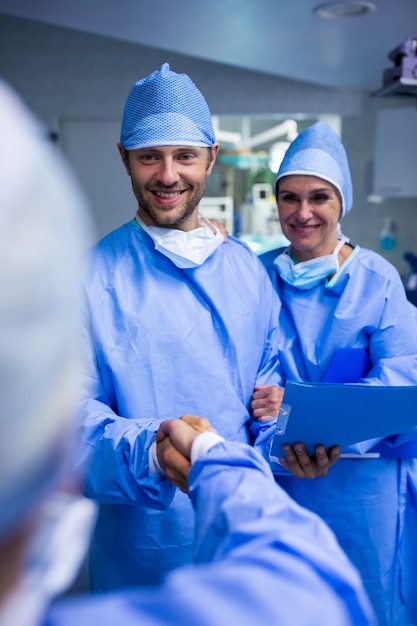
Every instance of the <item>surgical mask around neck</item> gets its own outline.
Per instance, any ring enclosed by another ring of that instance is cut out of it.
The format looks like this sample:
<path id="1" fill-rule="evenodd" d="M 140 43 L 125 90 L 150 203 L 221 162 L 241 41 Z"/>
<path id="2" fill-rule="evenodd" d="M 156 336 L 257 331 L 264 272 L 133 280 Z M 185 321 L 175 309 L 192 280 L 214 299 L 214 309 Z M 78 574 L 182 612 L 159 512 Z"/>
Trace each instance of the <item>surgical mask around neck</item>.
<path id="1" fill-rule="evenodd" d="M 136 214 L 136 220 L 142 229 L 151 237 L 154 242 L 156 249 L 171 260 L 178 268 L 183 269 L 195 268 L 203 264 L 208 257 L 223 243 L 224 238 L 220 231 L 203 216 L 198 215 L 199 227 L 186 232 L 178 229 L 170 228 L 165 228 L 146 225 L 140 217 Z"/>
<path id="2" fill-rule="evenodd" d="M 313 287 L 339 270 L 339 263 L 338 256 L 339 252 L 348 239 L 342 235 L 332 254 L 317 257 L 307 261 L 298 263 L 292 258 L 290 246 L 274 260 L 274 264 L 283 280 L 295 287 L 302 289 L 308 289 Z"/>

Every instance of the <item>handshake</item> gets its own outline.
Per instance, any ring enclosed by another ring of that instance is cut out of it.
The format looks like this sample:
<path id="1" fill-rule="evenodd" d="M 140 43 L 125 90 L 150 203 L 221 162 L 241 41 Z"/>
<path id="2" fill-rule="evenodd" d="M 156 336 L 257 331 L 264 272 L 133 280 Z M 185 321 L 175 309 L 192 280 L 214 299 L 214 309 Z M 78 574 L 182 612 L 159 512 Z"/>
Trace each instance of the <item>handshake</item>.
<path id="1" fill-rule="evenodd" d="M 192 444 L 199 434 L 209 431 L 217 434 L 217 432 L 207 418 L 186 414 L 180 418 L 162 421 L 156 435 L 156 454 L 159 465 L 165 476 L 170 479 L 172 483 L 188 494 L 188 475 L 191 465 L 191 452 Z M 268 420 L 277 416 L 282 400 L 284 390 L 280 387 L 269 385 L 255 386 L 251 404 L 251 408 L 254 418 L 260 421 Z"/>
<path id="2" fill-rule="evenodd" d="M 207 418 L 187 414 L 178 419 L 164 420 L 160 425 L 156 435 L 156 450 L 158 462 L 166 477 L 170 479 L 172 483 L 186 493 L 188 493 L 188 475 L 191 465 L 191 450 L 193 442 L 201 433 L 209 431 L 215 433 L 217 432 L 212 426 Z"/>

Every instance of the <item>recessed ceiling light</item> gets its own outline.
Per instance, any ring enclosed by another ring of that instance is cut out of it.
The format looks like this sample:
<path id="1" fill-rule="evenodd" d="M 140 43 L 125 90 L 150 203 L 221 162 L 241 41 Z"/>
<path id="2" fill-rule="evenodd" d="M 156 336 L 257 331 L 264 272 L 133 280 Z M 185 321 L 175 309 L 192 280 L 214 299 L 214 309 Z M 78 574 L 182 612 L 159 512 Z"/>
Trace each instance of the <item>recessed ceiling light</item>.
<path id="1" fill-rule="evenodd" d="M 376 5 L 370 2 L 366 2 L 359 0 L 358 1 L 340 2 L 334 2 L 326 3 L 316 6 L 313 10 L 314 13 L 323 18 L 332 19 L 339 19 L 362 16 L 376 10 Z"/>

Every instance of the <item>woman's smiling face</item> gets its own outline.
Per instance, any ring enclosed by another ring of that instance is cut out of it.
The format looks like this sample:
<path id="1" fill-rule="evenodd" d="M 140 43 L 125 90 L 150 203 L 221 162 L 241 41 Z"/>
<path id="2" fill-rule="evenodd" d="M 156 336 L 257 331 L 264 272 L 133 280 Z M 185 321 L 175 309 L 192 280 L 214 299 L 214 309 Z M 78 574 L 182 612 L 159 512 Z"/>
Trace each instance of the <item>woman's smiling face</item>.
<path id="1" fill-rule="evenodd" d="M 283 233 L 291 243 L 292 251 L 297 261 L 306 261 L 314 258 L 332 253 L 337 244 L 337 225 L 342 213 L 341 200 L 338 190 L 330 183 L 318 177 L 307 175 L 288 175 L 279 180 L 277 184 L 277 200 L 279 217 Z"/>

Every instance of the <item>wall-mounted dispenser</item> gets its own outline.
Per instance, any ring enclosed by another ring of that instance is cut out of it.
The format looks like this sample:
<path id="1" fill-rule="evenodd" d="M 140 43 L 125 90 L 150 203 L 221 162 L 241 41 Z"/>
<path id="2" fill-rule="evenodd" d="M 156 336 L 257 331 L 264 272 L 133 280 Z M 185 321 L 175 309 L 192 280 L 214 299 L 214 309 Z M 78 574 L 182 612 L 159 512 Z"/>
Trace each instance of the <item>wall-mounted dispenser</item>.
<path id="1" fill-rule="evenodd" d="M 383 225 L 380 232 L 380 246 L 382 250 L 387 251 L 394 249 L 396 245 L 396 227 L 395 223 L 392 218 L 386 217 L 384 220 Z"/>

